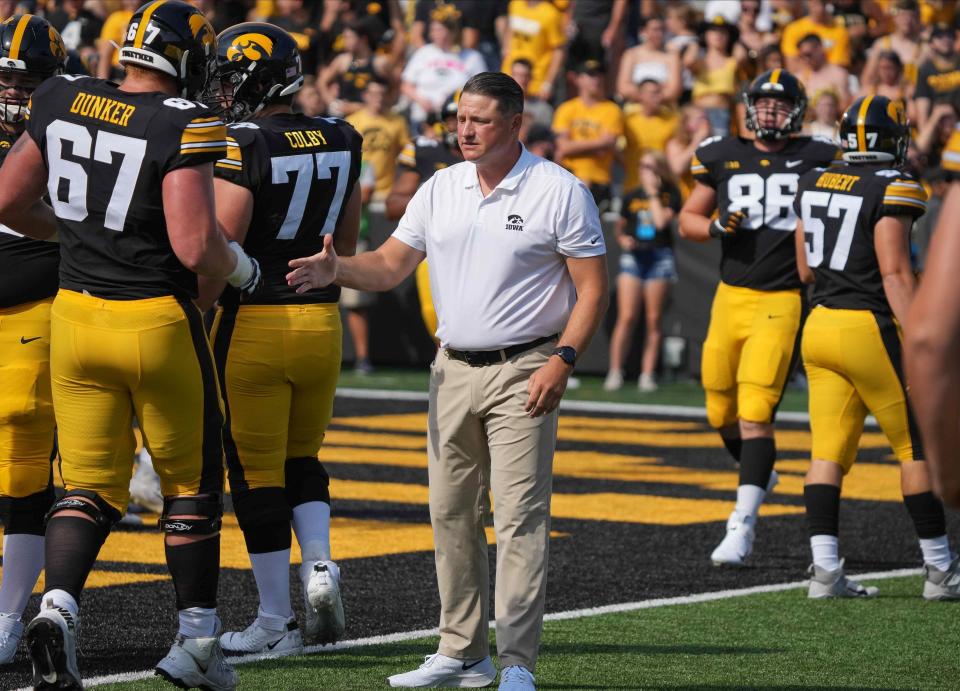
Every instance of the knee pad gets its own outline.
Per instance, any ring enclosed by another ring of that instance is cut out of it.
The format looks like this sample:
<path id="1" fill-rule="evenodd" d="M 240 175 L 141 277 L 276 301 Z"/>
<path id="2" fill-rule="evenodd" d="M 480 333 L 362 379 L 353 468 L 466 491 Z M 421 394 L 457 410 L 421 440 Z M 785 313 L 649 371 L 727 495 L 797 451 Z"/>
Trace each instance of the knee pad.
<path id="1" fill-rule="evenodd" d="M 54 502 L 55 497 L 52 485 L 44 490 L 25 497 L 5 497 L 0 502 L 0 512 L 5 528 L 5 534 L 29 534 L 43 536 L 45 531 L 45 517 Z"/>
<path id="2" fill-rule="evenodd" d="M 73 489 L 66 492 L 64 496 L 53 503 L 46 515 L 44 521 L 45 526 L 58 512 L 70 510 L 77 511 L 85 514 L 91 518 L 103 532 L 105 537 L 110 532 L 112 525 L 119 521 L 122 517 L 119 511 L 106 502 L 98 493 L 92 491 L 79 489 Z"/>
<path id="3" fill-rule="evenodd" d="M 288 523 L 292 518 L 292 511 L 287 501 L 284 489 L 279 487 L 266 487 L 233 491 L 232 496 L 234 509 L 240 528 L 244 531 L 265 525 L 279 523 Z"/>
<path id="4" fill-rule="evenodd" d="M 290 507 L 295 507 L 308 502 L 321 501 L 330 504 L 329 483 L 329 477 L 322 463 L 315 457 L 288 458 L 285 464 L 285 490 L 287 502 Z"/>
<path id="5" fill-rule="evenodd" d="M 170 497 L 164 499 L 164 507 L 162 516 L 158 521 L 158 525 L 165 534 L 172 535 L 213 535 L 218 533 L 221 527 L 223 508 L 223 496 L 218 493 L 209 493 L 190 496 Z M 200 516 L 200 518 L 182 518 L 178 516 Z"/>

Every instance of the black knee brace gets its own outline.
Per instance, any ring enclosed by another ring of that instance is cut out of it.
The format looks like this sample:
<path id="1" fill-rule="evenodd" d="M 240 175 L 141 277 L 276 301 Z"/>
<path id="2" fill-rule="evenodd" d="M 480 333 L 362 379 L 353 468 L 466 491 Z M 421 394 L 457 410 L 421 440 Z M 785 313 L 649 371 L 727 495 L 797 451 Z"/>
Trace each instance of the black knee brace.
<path id="1" fill-rule="evenodd" d="M 254 527 L 281 522 L 288 523 L 292 518 L 292 511 L 287 501 L 284 489 L 280 487 L 268 487 L 252 489 L 236 490 L 232 492 L 233 506 L 240 528 L 245 531 Z"/>
<path id="2" fill-rule="evenodd" d="M 78 511 L 90 517 L 93 521 L 104 533 L 104 539 L 110 531 L 113 525 L 121 519 L 121 513 L 102 499 L 98 493 L 91 491 L 79 489 L 74 489 L 66 492 L 62 498 L 53 503 L 44 519 L 45 524 L 55 517 L 58 512 L 70 510 Z"/>
<path id="3" fill-rule="evenodd" d="M 305 503 L 315 501 L 330 503 L 329 484 L 329 477 L 322 463 L 316 457 L 300 457 L 287 459 L 285 465 L 285 489 L 288 505 L 292 508 Z"/>
<path id="4" fill-rule="evenodd" d="M 189 536 L 210 535 L 218 533 L 220 529 L 223 510 L 223 496 L 218 493 L 191 495 L 165 498 L 163 513 L 158 522 L 158 526 L 168 535 L 185 535 Z M 184 518 L 180 516 L 199 516 L 202 518 Z"/>
<path id="5" fill-rule="evenodd" d="M 6 497 L 0 500 L 0 512 L 5 528 L 5 534 L 28 534 L 42 536 L 44 532 L 46 514 L 50 510 L 55 498 L 52 485 L 41 491 L 22 498 Z"/>

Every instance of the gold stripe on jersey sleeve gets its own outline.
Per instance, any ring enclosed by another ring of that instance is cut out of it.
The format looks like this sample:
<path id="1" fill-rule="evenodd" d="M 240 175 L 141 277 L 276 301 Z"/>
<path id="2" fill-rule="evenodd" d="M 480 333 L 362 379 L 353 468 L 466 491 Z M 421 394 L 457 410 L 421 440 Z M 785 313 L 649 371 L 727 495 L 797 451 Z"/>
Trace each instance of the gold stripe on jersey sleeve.
<path id="1" fill-rule="evenodd" d="M 926 203 L 928 196 L 926 190 L 918 183 L 914 181 L 907 181 L 897 180 L 888 185 L 885 191 L 885 200 L 889 198 L 903 198 L 922 203 Z"/>
<path id="2" fill-rule="evenodd" d="M 867 151 L 866 147 L 865 128 L 865 119 L 869 106 L 873 99 L 873 95 L 869 95 L 864 98 L 858 111 L 857 120 L 857 139 L 858 151 L 863 152 Z"/>
<path id="3" fill-rule="evenodd" d="M 138 26 L 134 41 L 133 47 L 139 49 L 143 47 L 144 36 L 152 15 L 158 8 L 166 3 L 166 0 L 158 0 L 145 11 Z"/>
<path id="4" fill-rule="evenodd" d="M 226 140 L 227 142 L 227 153 L 226 157 L 220 159 L 216 164 L 217 167 L 232 170 L 241 171 L 243 167 L 242 150 L 234 138 L 228 136 Z"/>
<path id="5" fill-rule="evenodd" d="M 208 118 L 197 118 L 191 121 L 183 131 L 181 138 L 181 153 L 196 153 L 201 150 L 206 151 L 215 150 L 227 153 L 227 136 L 225 124 L 216 117 Z"/>
<path id="6" fill-rule="evenodd" d="M 883 206 L 902 206 L 926 211 L 927 207 L 926 203 L 922 201 L 918 201 L 910 199 L 897 197 L 892 197 L 886 196 L 883 200 Z"/>
<path id="7" fill-rule="evenodd" d="M 941 163 L 941 167 L 952 172 L 960 172 L 960 126 L 958 126 L 951 135 L 942 154 Z"/>
<path id="8" fill-rule="evenodd" d="M 701 163 L 696 155 L 694 155 L 691 160 L 690 167 L 691 173 L 695 174 L 703 172 L 706 172 L 706 167 Z"/>
<path id="9" fill-rule="evenodd" d="M 23 37 L 30 20 L 31 16 L 24 14 L 19 20 L 14 32 L 14 35 L 11 41 L 9 52 L 9 59 L 14 60 L 18 60 Z"/>

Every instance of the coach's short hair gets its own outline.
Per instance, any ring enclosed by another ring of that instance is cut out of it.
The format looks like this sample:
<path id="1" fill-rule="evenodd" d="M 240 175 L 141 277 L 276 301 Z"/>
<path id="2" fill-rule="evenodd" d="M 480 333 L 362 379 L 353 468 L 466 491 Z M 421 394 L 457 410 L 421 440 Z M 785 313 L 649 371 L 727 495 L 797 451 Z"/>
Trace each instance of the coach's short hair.
<path id="1" fill-rule="evenodd" d="M 481 72 L 470 78 L 462 88 L 461 94 L 471 93 L 492 98 L 497 102 L 497 108 L 499 112 L 508 117 L 522 113 L 524 108 L 524 94 L 518 83 L 511 77 L 501 72 Z"/>

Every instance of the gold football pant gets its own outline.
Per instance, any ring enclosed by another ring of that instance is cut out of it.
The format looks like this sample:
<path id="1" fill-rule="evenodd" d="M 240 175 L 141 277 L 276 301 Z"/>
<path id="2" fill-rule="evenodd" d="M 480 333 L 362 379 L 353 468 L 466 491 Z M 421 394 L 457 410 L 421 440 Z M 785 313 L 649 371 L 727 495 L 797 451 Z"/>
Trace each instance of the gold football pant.
<path id="1" fill-rule="evenodd" d="M 708 421 L 714 428 L 722 428 L 736 423 L 740 419 L 757 423 L 771 423 L 783 393 L 792 365 L 801 318 L 802 304 L 799 290 L 763 291 L 729 285 L 721 282 L 717 288 L 712 306 L 709 330 L 703 346 L 701 373 L 705 393 Z"/>
<path id="2" fill-rule="evenodd" d="M 900 328 L 892 317 L 865 310 L 842 310 L 818 306 L 811 313 L 804 326 L 802 350 L 809 386 L 809 405 L 813 459 L 831 461 L 841 465 L 845 475 L 854 463 L 867 411 L 874 415 L 888 439 L 897 458 L 902 461 L 920 460 L 923 456 L 918 432 L 908 402 L 904 384 Z"/>
<path id="3" fill-rule="evenodd" d="M 342 343 L 342 329 L 338 304 L 322 303 L 297 305 L 244 305 L 219 311 L 214 325 L 213 340 L 217 364 L 223 380 L 228 421 L 225 445 L 232 492 L 255 489 L 285 487 L 285 461 L 292 458 L 316 458 L 332 415 L 335 390 L 340 370 Z"/>
<path id="4" fill-rule="evenodd" d="M 164 496 L 220 492 L 223 485 L 222 427 L 223 415 L 212 354 L 202 324 L 201 315 L 191 301 L 167 297 L 125 301 L 106 300 L 62 289 L 53 303 L 51 326 L 51 366 L 53 394 L 65 488 L 93 490 L 121 513 L 126 510 L 135 442 L 131 421 L 135 412 L 146 446 L 152 456 Z"/>
<path id="5" fill-rule="evenodd" d="M 51 459 L 54 452 L 55 425 L 50 380 L 50 317 L 51 299 L 0 309 L 0 495 L 21 498 L 46 490 L 51 478 Z"/>

